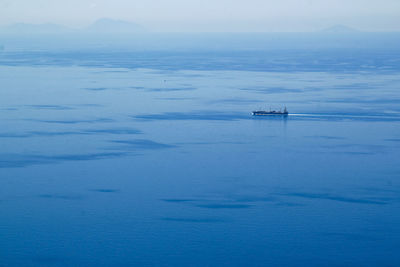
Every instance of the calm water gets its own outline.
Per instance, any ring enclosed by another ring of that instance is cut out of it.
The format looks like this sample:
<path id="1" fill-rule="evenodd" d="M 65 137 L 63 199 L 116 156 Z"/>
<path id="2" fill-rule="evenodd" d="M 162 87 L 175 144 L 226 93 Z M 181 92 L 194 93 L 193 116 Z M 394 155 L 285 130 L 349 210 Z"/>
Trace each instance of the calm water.
<path id="1" fill-rule="evenodd" d="M 107 50 L 92 52 L 3 51 L 0 55 L 0 266 L 292 266 L 398 266 L 400 241 L 400 51 L 331 50 L 327 51 L 300 51 L 292 50 L 240 52 L 136 52 Z M 285 105 L 292 114 L 287 118 L 253 118 L 250 112 L 261 107 L 279 109 Z"/>

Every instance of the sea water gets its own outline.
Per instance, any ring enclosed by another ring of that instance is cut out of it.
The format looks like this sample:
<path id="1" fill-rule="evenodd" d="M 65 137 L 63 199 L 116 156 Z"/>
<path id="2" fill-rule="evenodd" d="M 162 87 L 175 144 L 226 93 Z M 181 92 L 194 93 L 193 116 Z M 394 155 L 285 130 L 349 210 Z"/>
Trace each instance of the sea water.
<path id="1" fill-rule="evenodd" d="M 30 49 L 0 52 L 0 266 L 395 266 L 399 264 L 400 230 L 400 69 L 399 50 L 374 49 L 370 50 L 346 49 L 308 50 L 287 49 L 160 51 L 117 50 L 105 47 L 94 51 L 76 49 L 56 51 Z M 287 106 L 289 117 L 253 117 L 250 112 L 259 109 L 279 109 Z"/>

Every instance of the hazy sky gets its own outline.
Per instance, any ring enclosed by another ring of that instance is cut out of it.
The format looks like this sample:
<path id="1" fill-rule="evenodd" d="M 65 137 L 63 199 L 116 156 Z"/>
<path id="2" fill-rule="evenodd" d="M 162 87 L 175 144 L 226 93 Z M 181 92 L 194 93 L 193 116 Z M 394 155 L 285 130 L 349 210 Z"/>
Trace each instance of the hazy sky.
<path id="1" fill-rule="evenodd" d="M 97 19 L 105 17 L 130 21 L 141 24 L 151 30 L 160 31 L 312 31 L 338 24 L 342 24 L 363 30 L 372 31 L 400 31 L 400 0 L 0 0 L 0 24 L 9 24 L 18 22 L 39 23 L 57 23 L 77 27 L 81 27 L 89 24 Z"/>

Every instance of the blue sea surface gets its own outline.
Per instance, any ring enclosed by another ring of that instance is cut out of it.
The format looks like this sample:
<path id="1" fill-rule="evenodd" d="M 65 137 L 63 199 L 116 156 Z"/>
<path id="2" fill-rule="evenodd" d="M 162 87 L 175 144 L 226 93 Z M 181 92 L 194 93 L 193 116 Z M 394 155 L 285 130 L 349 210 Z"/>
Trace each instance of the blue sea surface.
<path id="1" fill-rule="evenodd" d="M 104 48 L 93 51 L 81 50 L 24 50 L 0 52 L 0 266 L 400 266 L 400 226 L 400 49 L 373 49 L 369 50 L 347 49 L 303 50 L 290 49 L 185 51 L 133 51 Z M 257 109 L 279 109 L 287 106 L 289 117 L 253 117 L 250 112 Z"/>

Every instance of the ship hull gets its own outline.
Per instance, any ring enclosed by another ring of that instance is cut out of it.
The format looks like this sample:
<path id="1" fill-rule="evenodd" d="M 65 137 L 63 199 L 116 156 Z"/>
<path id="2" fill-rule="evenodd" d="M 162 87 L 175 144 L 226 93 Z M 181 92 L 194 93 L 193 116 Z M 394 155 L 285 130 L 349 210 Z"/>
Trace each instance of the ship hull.
<path id="1" fill-rule="evenodd" d="M 255 111 L 251 113 L 253 114 L 251 115 L 256 116 L 288 116 L 288 113 L 280 112 L 265 112 L 259 111 Z"/>

